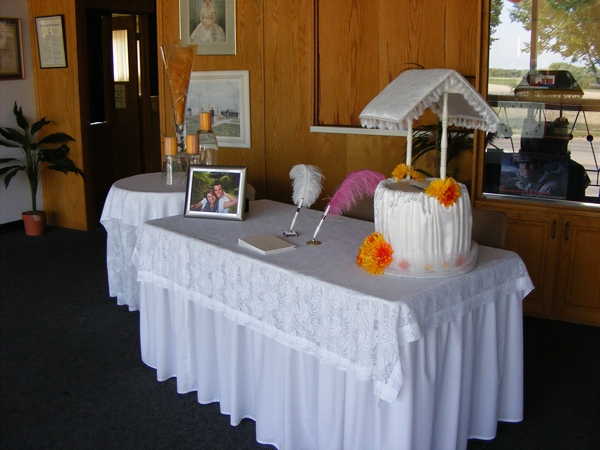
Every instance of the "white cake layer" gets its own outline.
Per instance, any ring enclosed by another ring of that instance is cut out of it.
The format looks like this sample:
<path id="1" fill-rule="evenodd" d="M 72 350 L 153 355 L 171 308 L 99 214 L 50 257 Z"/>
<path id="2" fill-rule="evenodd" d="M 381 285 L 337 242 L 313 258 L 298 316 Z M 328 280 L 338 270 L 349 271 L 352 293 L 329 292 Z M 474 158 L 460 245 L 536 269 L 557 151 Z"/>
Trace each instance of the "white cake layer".
<path id="1" fill-rule="evenodd" d="M 421 181 L 401 181 L 391 178 L 381 182 L 377 187 L 374 197 L 375 230 L 381 233 L 386 241 L 390 243 L 394 251 L 392 264 L 386 269 L 386 273 L 410 277 L 446 277 L 468 272 L 476 266 L 477 244 L 471 241 L 472 215 L 468 192 L 464 185 L 460 184 L 461 196 L 453 206 L 447 208 L 440 204 L 437 199 L 425 194 L 424 189 L 431 180 Z"/>

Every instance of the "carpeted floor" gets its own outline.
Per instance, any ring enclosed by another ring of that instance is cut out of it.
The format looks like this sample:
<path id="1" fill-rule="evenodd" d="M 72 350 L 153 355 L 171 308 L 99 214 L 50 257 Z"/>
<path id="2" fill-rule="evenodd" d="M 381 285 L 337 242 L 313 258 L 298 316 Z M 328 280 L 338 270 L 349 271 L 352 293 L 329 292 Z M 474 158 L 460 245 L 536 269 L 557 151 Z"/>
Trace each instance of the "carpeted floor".
<path id="1" fill-rule="evenodd" d="M 50 227 L 44 237 L 25 237 L 22 230 L 0 233 L 1 333 L 0 354 L 1 448 L 6 450 L 49 449 L 244 449 L 273 448 L 256 444 L 254 422 L 246 419 L 237 427 L 229 426 L 229 417 L 220 414 L 218 404 L 199 405 L 194 394 L 177 395 L 174 378 L 159 384 L 154 370 L 144 365 L 140 358 L 138 313 L 116 305 L 115 299 L 108 297 L 105 256 L 106 236 L 103 228 L 85 232 Z"/>
<path id="2" fill-rule="evenodd" d="M 22 229 L 0 230 L 0 401 L 0 448 L 8 450 L 37 449 L 261 449 L 272 448 L 255 443 L 255 422 L 246 419 L 237 427 L 230 426 L 228 416 L 220 414 L 218 404 L 199 405 L 194 394 L 178 395 L 174 379 L 159 384 L 154 370 L 144 365 L 140 359 L 138 313 L 130 312 L 108 296 L 105 259 L 106 236 L 102 227 L 86 232 L 50 227 L 42 237 L 26 237 Z M 600 328 L 529 318 L 525 319 L 525 420 L 518 424 L 499 424 L 497 439 L 491 442 L 471 440 L 467 449 L 600 449 Z"/>

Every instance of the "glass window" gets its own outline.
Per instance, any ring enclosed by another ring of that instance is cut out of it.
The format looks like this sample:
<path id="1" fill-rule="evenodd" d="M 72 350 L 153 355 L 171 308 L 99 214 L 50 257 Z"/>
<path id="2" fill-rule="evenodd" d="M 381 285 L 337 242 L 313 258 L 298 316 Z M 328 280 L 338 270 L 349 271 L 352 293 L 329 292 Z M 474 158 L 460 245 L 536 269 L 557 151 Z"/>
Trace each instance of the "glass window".
<path id="1" fill-rule="evenodd" d="M 486 150 L 484 181 L 484 192 L 553 199 L 586 201 L 600 203 L 600 143 L 594 140 L 600 132 L 600 39 L 600 0 L 491 0 L 490 41 L 488 83 L 488 100 L 498 113 L 506 126 Z"/>
<path id="2" fill-rule="evenodd" d="M 123 29 L 124 30 L 113 30 L 112 33 L 113 37 L 112 41 L 113 47 L 113 74 L 115 82 L 129 82 L 129 66 L 128 43 L 127 30 Z"/>

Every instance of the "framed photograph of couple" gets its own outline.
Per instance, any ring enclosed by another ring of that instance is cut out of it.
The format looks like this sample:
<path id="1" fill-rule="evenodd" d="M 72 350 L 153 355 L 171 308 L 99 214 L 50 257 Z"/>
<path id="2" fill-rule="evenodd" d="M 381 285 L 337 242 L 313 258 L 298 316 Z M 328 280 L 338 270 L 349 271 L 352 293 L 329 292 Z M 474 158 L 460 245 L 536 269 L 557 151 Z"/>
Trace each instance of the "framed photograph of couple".
<path id="1" fill-rule="evenodd" d="M 235 220 L 244 221 L 246 190 L 247 167 L 235 166 L 209 166 L 191 165 L 188 170 L 184 217 Z"/>
<path id="2" fill-rule="evenodd" d="M 180 32 L 182 45 L 198 44 L 196 55 L 236 55 L 236 0 L 180 0 Z"/>
<path id="3" fill-rule="evenodd" d="M 217 139 L 219 146 L 226 147 L 250 148 L 251 142 L 249 93 L 249 70 L 240 70 L 238 71 L 194 71 L 191 75 L 187 98 L 185 120 L 186 134 L 194 133 L 198 131 L 200 113 L 210 111 L 213 119 L 213 131 Z"/>

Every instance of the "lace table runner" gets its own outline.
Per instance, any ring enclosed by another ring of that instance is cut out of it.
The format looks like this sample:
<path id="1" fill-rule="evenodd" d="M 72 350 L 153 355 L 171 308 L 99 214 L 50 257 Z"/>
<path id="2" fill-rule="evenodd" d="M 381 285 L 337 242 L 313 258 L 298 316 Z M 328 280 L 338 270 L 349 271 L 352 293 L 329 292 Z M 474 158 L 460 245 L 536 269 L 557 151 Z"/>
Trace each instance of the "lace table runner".
<path id="1" fill-rule="evenodd" d="M 522 260 L 513 252 L 480 247 L 477 269 L 460 276 L 441 279 L 411 279 L 368 274 L 354 263 L 361 241 L 373 231 L 373 223 L 342 217 L 327 217 L 317 237 L 323 244 L 316 246 L 307 245 L 323 213 L 312 210 L 302 210 L 294 228 L 301 236 L 292 239 L 298 246 L 294 250 L 265 256 L 238 245 L 238 238 L 267 233 L 281 236 L 293 217 L 296 207 L 266 200 L 251 202 L 250 210 L 244 222 L 174 217 L 150 221 L 141 226 L 133 259 L 138 269 L 138 281 L 155 284 L 220 313 L 239 324 L 247 326 L 270 337 L 287 346 L 313 355 L 320 360 L 352 373 L 360 380 L 373 379 L 377 396 L 388 402 L 395 401 L 403 380 L 398 346 L 422 338 L 424 328 L 436 327 L 463 315 L 485 303 L 503 300 L 508 294 L 519 293 L 523 298 L 533 287 Z"/>

